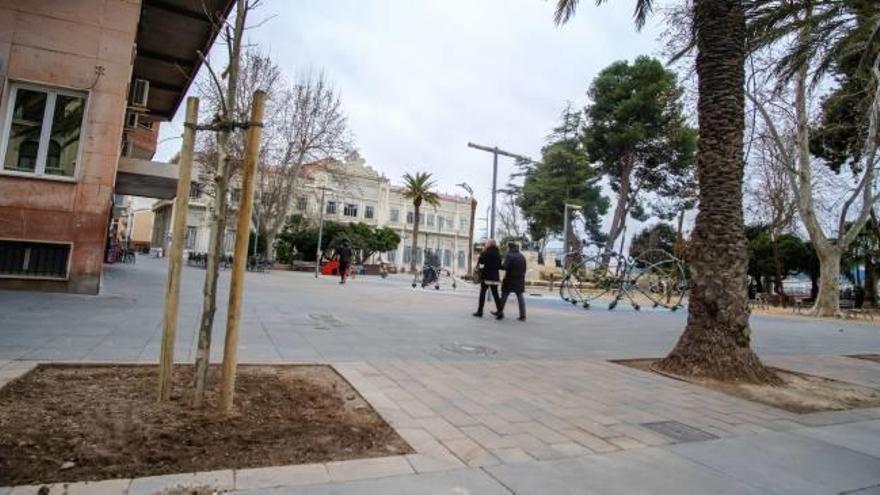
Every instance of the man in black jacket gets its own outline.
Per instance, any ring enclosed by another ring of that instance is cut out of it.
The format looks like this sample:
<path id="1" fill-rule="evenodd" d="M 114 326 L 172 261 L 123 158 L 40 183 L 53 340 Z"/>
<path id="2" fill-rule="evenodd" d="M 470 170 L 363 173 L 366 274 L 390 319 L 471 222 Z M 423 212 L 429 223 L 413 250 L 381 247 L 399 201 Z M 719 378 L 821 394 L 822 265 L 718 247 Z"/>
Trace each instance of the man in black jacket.
<path id="1" fill-rule="evenodd" d="M 339 274 L 341 278 L 339 284 L 345 284 L 350 267 L 352 256 L 352 251 L 350 241 L 345 238 L 342 242 L 340 247 L 336 249 L 336 254 L 339 264 Z"/>
<path id="2" fill-rule="evenodd" d="M 504 307 L 508 297 L 511 292 L 515 294 L 517 298 L 519 310 L 519 321 L 525 321 L 526 317 L 525 301 L 524 297 L 526 268 L 527 266 L 525 258 L 519 250 L 519 246 L 516 243 L 512 242 L 508 244 L 508 252 L 502 263 L 502 268 L 505 272 L 504 278 L 502 284 L 502 294 L 500 300 L 500 305 L 496 315 L 496 319 L 500 320 L 504 318 Z"/>

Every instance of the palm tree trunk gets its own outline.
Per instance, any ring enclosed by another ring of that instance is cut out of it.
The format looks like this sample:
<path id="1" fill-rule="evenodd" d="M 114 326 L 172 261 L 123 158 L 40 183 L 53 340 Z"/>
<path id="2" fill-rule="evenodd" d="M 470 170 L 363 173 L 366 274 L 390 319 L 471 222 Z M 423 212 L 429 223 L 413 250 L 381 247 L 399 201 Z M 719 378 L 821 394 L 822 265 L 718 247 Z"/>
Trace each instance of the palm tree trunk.
<path id="1" fill-rule="evenodd" d="M 413 238 L 411 257 L 410 267 L 410 271 L 415 274 L 416 270 L 417 264 L 418 241 L 420 213 L 420 205 L 416 203 L 414 205 L 414 215 Z"/>
<path id="2" fill-rule="evenodd" d="M 745 22 L 742 0 L 695 0 L 694 9 L 698 57 L 699 96 L 698 111 L 700 137 L 697 159 L 699 186 L 699 211 L 692 236 L 693 247 L 691 251 L 692 287 L 686 328 L 672 352 L 656 365 L 660 370 L 681 375 L 731 381 L 744 381 L 756 383 L 779 383 L 779 378 L 762 364 L 750 347 L 749 311 L 747 301 L 747 240 L 743 230 L 742 205 L 744 111 Z"/>

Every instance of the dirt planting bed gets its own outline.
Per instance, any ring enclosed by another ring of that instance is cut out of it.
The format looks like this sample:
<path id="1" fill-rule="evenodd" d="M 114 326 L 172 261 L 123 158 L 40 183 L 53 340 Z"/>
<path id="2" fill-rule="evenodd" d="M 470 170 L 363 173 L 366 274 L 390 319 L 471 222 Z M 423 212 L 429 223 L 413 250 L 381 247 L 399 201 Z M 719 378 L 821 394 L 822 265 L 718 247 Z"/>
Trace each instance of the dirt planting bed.
<path id="1" fill-rule="evenodd" d="M 657 359 L 614 360 L 615 363 L 703 386 L 723 393 L 796 413 L 808 413 L 826 411 L 833 411 L 872 407 L 880 407 L 880 390 L 846 382 L 776 368 L 772 370 L 785 382 L 780 386 L 722 382 L 714 380 L 685 377 L 658 372 L 652 366 Z"/>
<path id="2" fill-rule="evenodd" d="M 210 389 L 205 406 L 196 410 L 191 404 L 192 367 L 182 366 L 175 370 L 173 398 L 167 403 L 156 403 L 156 366 L 41 366 L 0 389 L 0 486 L 139 477 L 162 474 L 320 462 L 411 453 L 411 449 L 396 433 L 343 378 L 329 366 L 240 366 L 236 386 L 236 408 L 230 416 L 216 411 L 218 368 L 210 371 Z"/>

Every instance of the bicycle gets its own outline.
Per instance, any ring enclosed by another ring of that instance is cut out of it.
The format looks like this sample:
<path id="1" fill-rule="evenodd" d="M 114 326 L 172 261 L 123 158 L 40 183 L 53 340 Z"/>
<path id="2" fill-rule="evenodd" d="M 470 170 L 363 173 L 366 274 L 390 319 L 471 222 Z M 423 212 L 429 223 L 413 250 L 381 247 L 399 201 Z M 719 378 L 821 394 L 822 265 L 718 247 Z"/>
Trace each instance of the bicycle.
<path id="1" fill-rule="evenodd" d="M 640 253 L 634 257 L 627 257 L 615 252 L 605 252 L 585 257 L 583 250 L 566 253 L 565 257 L 566 263 L 560 287 L 560 297 L 565 301 L 589 309 L 593 302 L 603 297 L 612 297 L 607 309 L 613 310 L 624 297 L 629 301 L 634 310 L 640 310 L 642 306 L 637 299 L 640 296 L 648 301 L 654 308 L 661 307 L 674 311 L 682 307 L 688 288 L 687 272 L 682 261 L 663 250 L 653 249 Z"/>

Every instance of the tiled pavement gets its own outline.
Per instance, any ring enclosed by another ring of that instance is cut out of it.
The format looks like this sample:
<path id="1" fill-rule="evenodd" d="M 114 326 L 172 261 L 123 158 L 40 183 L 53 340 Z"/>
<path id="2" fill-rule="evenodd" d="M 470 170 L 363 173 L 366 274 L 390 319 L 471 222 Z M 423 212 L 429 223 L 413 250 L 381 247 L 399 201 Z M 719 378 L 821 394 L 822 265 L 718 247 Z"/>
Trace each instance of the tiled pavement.
<path id="1" fill-rule="evenodd" d="M 302 466 L 214 472 L 67 486 L 67 493 L 145 493 L 180 484 L 203 484 L 250 493 L 832 493 L 880 489 L 880 409 L 808 414 L 793 414 L 609 362 L 604 358 L 660 355 L 658 334 L 670 345 L 676 333 L 668 314 L 590 313 L 597 327 L 589 334 L 573 335 L 572 320 L 585 317 L 534 299 L 530 324 L 477 321 L 462 329 L 444 310 L 466 311 L 470 301 L 455 295 L 401 292 L 405 312 L 382 310 L 353 315 L 349 302 L 363 303 L 362 287 L 351 291 L 345 312 L 325 305 L 321 292 L 291 306 L 278 304 L 284 295 L 275 293 L 274 312 L 252 307 L 243 329 L 242 360 L 284 362 L 288 353 L 309 345 L 315 354 L 293 360 L 331 362 L 418 452 L 407 456 Z M 790 337 L 794 329 L 761 319 L 763 359 L 772 365 L 880 388 L 880 364 L 838 355 L 844 353 L 880 351 L 880 333 L 875 326 L 847 324 L 802 324 L 803 347 Z M 118 360 L 134 360 L 115 320 L 127 312 L 146 315 L 142 308 L 106 308 L 107 300 L 74 298 L 77 305 L 97 305 L 83 334 L 69 329 L 56 336 L 51 328 L 35 329 L 28 355 L 0 362 L 0 384 L 33 366 L 26 357 L 95 361 L 94 349 L 110 360 L 120 348 Z M 683 444 L 644 425 L 673 420 L 719 438 Z M 0 349 L 12 349 L 28 339 L 24 319 L 8 312 L 0 316 Z M 441 351 L 438 344 L 463 341 L 499 350 L 495 355 L 458 355 Z M 333 315 L 339 325 L 311 324 L 299 311 Z M 70 337 L 93 351 L 71 355 L 63 342 Z M 373 296 L 385 297 L 402 289 L 381 285 Z M 8 339 L 3 322 L 17 322 Z M 602 323 L 621 324 L 608 334 Z M 0 292 L 0 301 L 22 297 Z M 266 279 L 269 290 L 275 291 L 276 279 Z M 643 321 L 660 330 L 646 333 Z M 65 487 L 58 484 L 51 493 L 64 493 Z M 35 486 L 13 492 L 34 492 Z"/>

